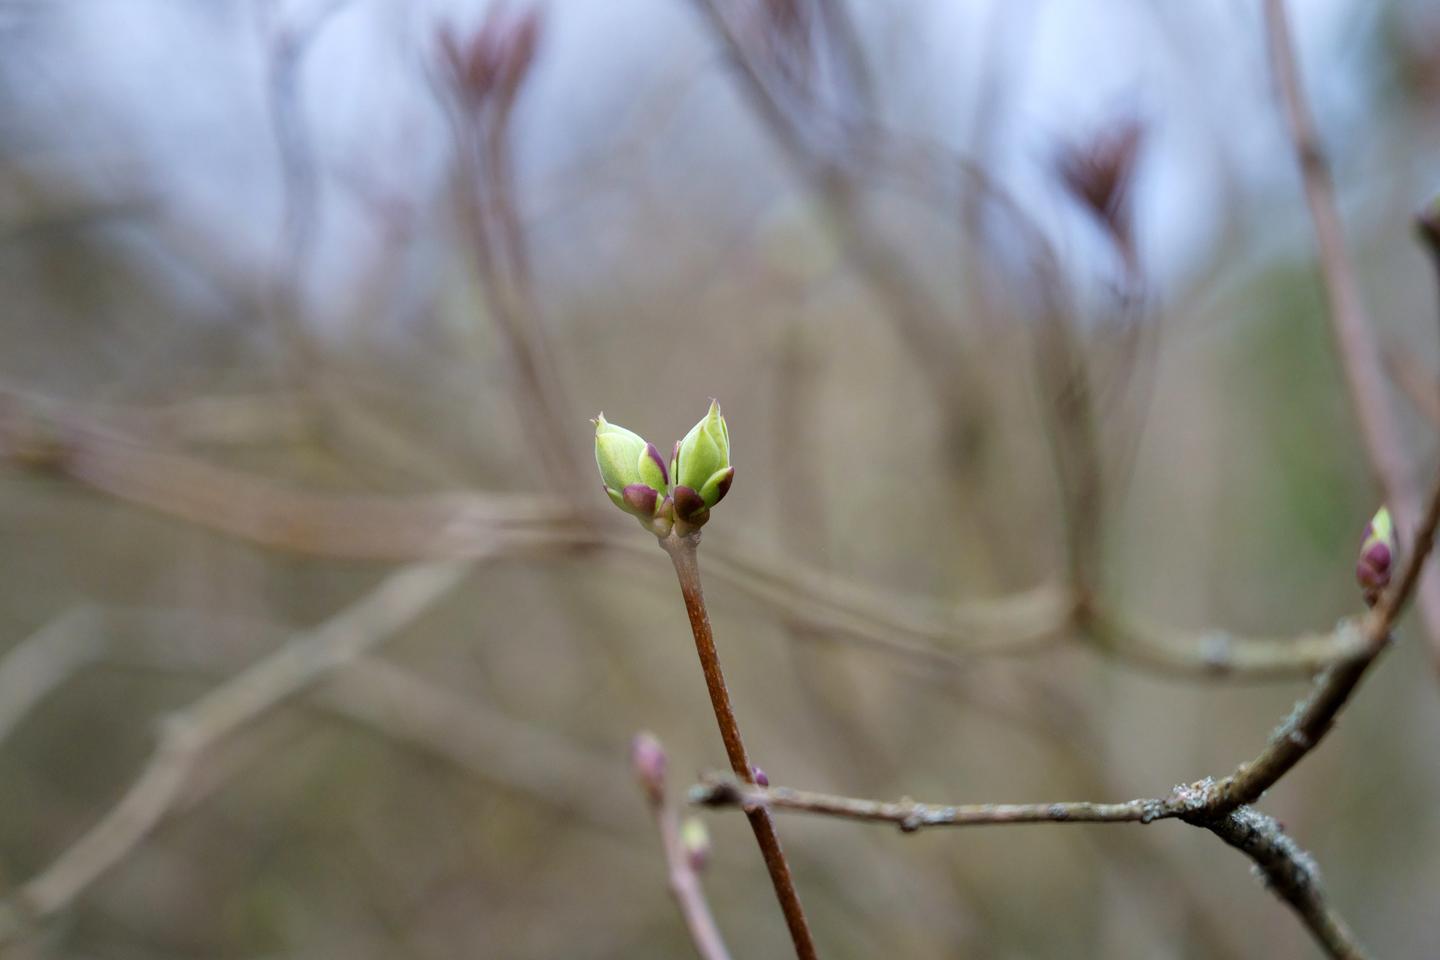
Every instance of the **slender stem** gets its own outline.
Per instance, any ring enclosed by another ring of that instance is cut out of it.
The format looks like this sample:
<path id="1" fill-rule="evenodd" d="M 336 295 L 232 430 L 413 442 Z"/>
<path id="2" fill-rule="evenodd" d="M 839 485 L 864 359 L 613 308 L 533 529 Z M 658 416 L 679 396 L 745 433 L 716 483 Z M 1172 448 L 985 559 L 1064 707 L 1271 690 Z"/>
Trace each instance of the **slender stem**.
<path id="1" fill-rule="evenodd" d="M 690 802 L 706 806 L 769 809 L 871 822 L 894 823 L 907 833 L 930 827 L 1043 823 L 1150 823 L 1174 818 L 1209 831 L 1250 858 L 1272 892 L 1294 910 L 1307 929 L 1333 960 L 1365 960 L 1369 956 L 1338 912 L 1329 904 L 1314 859 L 1283 831 L 1278 822 L 1250 806 L 1225 808 L 1223 797 L 1206 781 L 1176 787 L 1168 796 L 1115 803 L 1069 802 L 1022 804 L 978 804 L 958 805 L 862 799 L 773 786 L 764 787 L 711 775 L 690 791 Z"/>
<path id="2" fill-rule="evenodd" d="M 1382 356 L 1344 241 L 1333 178 L 1301 83 L 1284 0 L 1263 0 L 1269 52 L 1313 224 L 1335 341 L 1373 473 L 1402 530 L 1414 528 L 1420 521 L 1422 506 L 1411 454 L 1390 401 Z M 1440 570 L 1430 570 L 1420 584 L 1417 600 L 1430 637 L 1433 661 L 1440 669 Z"/>
<path id="3" fill-rule="evenodd" d="M 713 709 L 733 772 L 742 782 L 754 784 L 754 773 L 728 694 L 703 596 L 697 556 L 699 532 L 682 537 L 673 533 L 659 541 L 673 562 L 684 600 Z M 763 856 L 799 960 L 818 960 L 818 954 L 769 810 L 762 807 L 745 811 Z"/>
<path id="4" fill-rule="evenodd" d="M 678 814 L 672 806 L 662 804 L 653 810 L 665 853 L 669 886 L 680 910 L 693 943 L 702 960 L 730 960 L 730 956 L 704 894 L 698 874 L 690 864 L 681 838 Z"/>
<path id="5" fill-rule="evenodd" d="M 1352 658 L 1338 662 L 1318 676 L 1309 696 L 1300 702 L 1274 733 L 1262 752 L 1216 786 L 1219 812 L 1254 802 L 1309 753 L 1330 730 L 1337 715 L 1374 662 L 1386 648 L 1393 627 L 1420 580 L 1440 523 L 1440 483 L 1430 495 L 1420 524 L 1413 534 L 1409 553 L 1399 574 L 1368 616 L 1356 626 L 1362 651 Z"/>
<path id="6" fill-rule="evenodd" d="M 668 765 L 662 745 L 647 734 L 638 735 L 632 747 L 632 766 L 658 830 L 666 860 L 668 884 L 701 960 L 731 960 L 729 954 L 704 894 L 698 873 L 684 842 L 677 807 L 667 797 L 666 770 Z"/>
<path id="7" fill-rule="evenodd" d="M 918 802 L 907 798 L 896 801 L 863 799 L 776 786 L 767 788 L 725 779 L 709 778 L 691 790 L 690 802 L 711 807 L 737 806 L 744 809 L 763 808 L 870 822 L 893 823 L 906 833 L 930 827 L 1012 824 L 1057 823 L 1147 822 L 1180 817 L 1186 808 L 1175 799 L 1140 799 L 1117 803 L 1063 802 L 1020 804 L 943 804 Z"/>

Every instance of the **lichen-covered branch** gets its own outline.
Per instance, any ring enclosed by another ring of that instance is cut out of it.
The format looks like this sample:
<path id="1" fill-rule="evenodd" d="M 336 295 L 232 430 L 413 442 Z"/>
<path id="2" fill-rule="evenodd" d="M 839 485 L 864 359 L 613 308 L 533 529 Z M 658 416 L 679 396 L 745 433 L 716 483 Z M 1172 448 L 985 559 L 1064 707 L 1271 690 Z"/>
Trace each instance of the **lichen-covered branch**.
<path id="1" fill-rule="evenodd" d="M 1247 806 L 1242 806 L 1221 817 L 1205 821 L 1204 826 L 1226 843 L 1246 854 L 1254 863 L 1258 877 L 1270 891 L 1293 908 L 1312 935 L 1329 956 L 1338 960 L 1367 960 L 1368 954 L 1345 922 L 1328 902 L 1324 892 L 1319 869 L 1312 857 L 1287 835 L 1273 818 Z"/>
<path id="2" fill-rule="evenodd" d="M 748 811 L 763 809 L 893 824 L 906 833 L 928 828 L 1047 823 L 1147 823 L 1177 819 L 1212 832 L 1251 858 L 1267 887 L 1290 906 L 1331 958 L 1358 960 L 1367 956 L 1349 929 L 1326 899 L 1314 860 L 1269 817 L 1247 806 L 1222 811 L 1211 781 L 1176 786 L 1168 796 L 1112 803 L 1068 802 L 1012 804 L 952 804 L 922 803 L 907 798 L 896 801 L 869 800 L 778 787 L 760 787 L 725 777 L 711 776 L 690 791 L 691 803 L 712 807 L 735 807 Z"/>
<path id="3" fill-rule="evenodd" d="M 908 798 L 895 801 L 868 800 L 781 787 L 761 787 L 713 775 L 691 790 L 690 801 L 701 806 L 764 809 L 829 816 L 866 822 L 893 823 L 906 833 L 932 827 L 1077 822 L 1145 822 L 1181 816 L 1186 811 L 1182 801 L 1142 799 L 1116 803 L 1062 802 L 1024 804 L 947 804 L 918 802 Z"/>

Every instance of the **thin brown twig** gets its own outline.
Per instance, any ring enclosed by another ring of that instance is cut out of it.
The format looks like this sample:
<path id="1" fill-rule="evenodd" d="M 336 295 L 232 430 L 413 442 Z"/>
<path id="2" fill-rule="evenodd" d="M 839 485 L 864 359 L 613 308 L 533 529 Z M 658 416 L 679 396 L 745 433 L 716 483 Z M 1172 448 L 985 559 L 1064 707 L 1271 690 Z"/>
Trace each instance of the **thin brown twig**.
<path id="1" fill-rule="evenodd" d="M 1346 250 L 1333 179 L 1304 93 L 1292 42 L 1284 0 L 1264 0 L 1270 63 L 1274 71 L 1313 224 L 1334 337 L 1372 470 L 1401 529 L 1414 529 L 1420 521 L 1422 507 L 1409 450 L 1387 392 L 1387 380 L 1375 330 L 1362 299 L 1351 260 Z M 1440 566 L 1428 569 L 1418 592 L 1418 604 L 1425 621 L 1436 666 L 1440 669 Z"/>
<path id="2" fill-rule="evenodd" d="M 869 822 L 893 823 L 906 833 L 934 827 L 1053 822 L 1147 822 L 1180 816 L 1180 809 L 1149 798 L 1117 803 L 1063 802 L 1025 804 L 940 804 L 919 802 L 906 798 L 896 801 L 869 800 L 775 786 L 765 787 L 712 776 L 690 791 L 691 803 L 713 807 L 767 808 Z"/>
<path id="3" fill-rule="evenodd" d="M 1295 911 L 1317 942 L 1336 960 L 1363 960 L 1367 955 L 1338 913 L 1327 903 L 1313 859 L 1282 831 L 1277 822 L 1247 805 L 1219 813 L 1212 805 L 1215 796 L 1208 782 L 1180 785 L 1166 797 L 1112 803 L 1068 802 L 1017 804 L 933 804 L 910 800 L 878 801 L 776 787 L 761 787 L 713 775 L 691 790 L 690 802 L 711 807 L 737 807 L 748 812 L 769 809 L 877 823 L 892 823 L 904 833 L 945 826 L 1011 825 L 1045 823 L 1152 823 L 1160 820 L 1179 819 L 1212 832 L 1250 857 L 1264 876 L 1268 887 Z"/>
<path id="4" fill-rule="evenodd" d="M 704 600 L 697 555 L 699 536 L 696 532 L 683 537 L 673 533 L 659 542 L 672 560 L 680 586 L 715 716 L 733 773 L 744 782 L 754 783 L 754 770 L 731 704 Z M 769 810 L 761 808 L 746 812 L 762 854 L 799 960 L 817 960 L 818 954 Z"/>

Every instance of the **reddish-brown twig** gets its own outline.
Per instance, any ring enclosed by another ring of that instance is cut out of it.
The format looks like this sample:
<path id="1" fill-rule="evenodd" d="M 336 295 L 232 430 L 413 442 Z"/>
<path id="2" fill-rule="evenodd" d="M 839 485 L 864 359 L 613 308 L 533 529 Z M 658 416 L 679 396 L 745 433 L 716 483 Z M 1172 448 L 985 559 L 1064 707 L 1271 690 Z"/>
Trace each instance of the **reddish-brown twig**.
<path id="1" fill-rule="evenodd" d="M 672 560 L 683 596 L 712 705 L 729 761 L 736 776 L 746 783 L 754 783 L 753 768 L 730 701 L 703 595 L 697 556 L 699 533 L 682 536 L 672 533 L 659 541 Z M 760 847 L 798 957 L 802 960 L 815 960 L 819 957 L 769 810 L 761 807 L 745 811 Z"/>

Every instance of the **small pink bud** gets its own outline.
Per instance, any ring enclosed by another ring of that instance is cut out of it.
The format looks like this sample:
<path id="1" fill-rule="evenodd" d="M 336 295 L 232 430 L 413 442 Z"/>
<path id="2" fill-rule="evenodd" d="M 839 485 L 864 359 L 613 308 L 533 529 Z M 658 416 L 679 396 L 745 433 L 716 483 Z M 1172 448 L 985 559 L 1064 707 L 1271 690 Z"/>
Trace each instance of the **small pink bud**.
<path id="1" fill-rule="evenodd" d="M 753 779 L 756 785 L 763 787 L 769 787 L 770 783 L 768 776 L 763 769 L 758 766 L 753 766 L 752 771 Z"/>
<path id="2" fill-rule="evenodd" d="M 1387 509 L 1381 508 L 1368 526 L 1356 565 L 1356 578 L 1362 588 L 1362 594 L 1367 605 L 1374 606 L 1385 588 L 1389 585 L 1397 546 L 1393 522 Z"/>
<path id="3" fill-rule="evenodd" d="M 637 780 L 645 791 L 648 799 L 652 805 L 658 806 L 663 802 L 668 759 L 662 744 L 655 736 L 647 731 L 642 731 L 632 739 L 630 755 L 632 769 Z"/>

